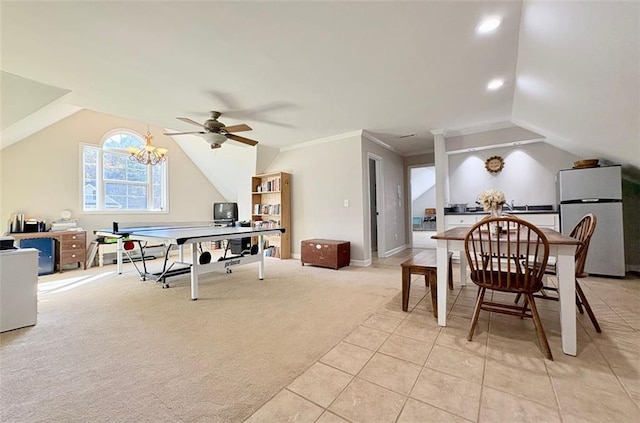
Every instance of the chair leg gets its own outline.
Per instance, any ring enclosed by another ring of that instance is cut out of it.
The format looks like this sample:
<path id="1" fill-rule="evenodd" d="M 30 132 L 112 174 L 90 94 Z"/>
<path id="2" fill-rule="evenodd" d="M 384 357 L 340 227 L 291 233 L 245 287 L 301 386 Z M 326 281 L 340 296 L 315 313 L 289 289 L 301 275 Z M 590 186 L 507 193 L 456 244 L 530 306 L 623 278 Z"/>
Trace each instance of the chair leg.
<path id="1" fill-rule="evenodd" d="M 576 290 L 577 294 L 580 298 L 582 304 L 586 310 L 588 315 L 592 322 L 597 333 L 601 333 L 601 329 L 597 320 L 584 293 L 581 288 L 577 280 L 576 281 Z"/>
<path id="2" fill-rule="evenodd" d="M 480 287 L 477 297 L 476 304 L 474 311 L 473 317 L 470 326 L 469 334 L 466 340 L 471 341 L 475 330 L 483 302 L 486 288 Z"/>
<path id="3" fill-rule="evenodd" d="M 576 290 L 576 296 L 575 301 L 576 299 L 576 305 L 580 314 L 584 314 L 584 311 L 582 302 Z"/>
<path id="4" fill-rule="evenodd" d="M 516 296 L 516 297 L 514 301 L 515 305 L 516 304 L 518 303 L 520 299 L 522 294 L 520 293 L 519 292 Z"/>
<path id="5" fill-rule="evenodd" d="M 534 324 L 538 337 L 540 345 L 544 353 L 546 358 L 553 361 L 553 357 L 540 319 L 535 302 L 534 298 L 532 294 L 526 294 L 526 298 L 530 307 Z"/>

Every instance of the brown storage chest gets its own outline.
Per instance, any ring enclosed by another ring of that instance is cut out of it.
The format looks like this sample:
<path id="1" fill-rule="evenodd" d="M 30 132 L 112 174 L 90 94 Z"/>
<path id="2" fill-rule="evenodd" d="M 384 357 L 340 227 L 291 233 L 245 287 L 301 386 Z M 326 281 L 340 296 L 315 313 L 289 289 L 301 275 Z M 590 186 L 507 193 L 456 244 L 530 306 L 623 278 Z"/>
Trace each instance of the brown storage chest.
<path id="1" fill-rule="evenodd" d="M 301 259 L 302 265 L 309 264 L 336 269 L 349 265 L 350 259 L 350 242 L 346 241 L 319 239 L 301 240 Z"/>

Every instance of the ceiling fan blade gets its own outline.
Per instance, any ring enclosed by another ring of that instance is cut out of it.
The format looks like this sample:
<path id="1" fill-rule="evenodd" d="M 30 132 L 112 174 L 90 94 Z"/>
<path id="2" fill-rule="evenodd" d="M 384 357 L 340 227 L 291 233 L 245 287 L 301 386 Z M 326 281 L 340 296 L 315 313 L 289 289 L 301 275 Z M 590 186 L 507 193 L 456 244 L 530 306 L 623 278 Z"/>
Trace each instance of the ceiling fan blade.
<path id="1" fill-rule="evenodd" d="M 248 131 L 252 130 L 252 128 L 245 124 L 238 124 L 240 125 L 226 126 L 221 129 L 227 132 L 237 132 Z"/>
<path id="2" fill-rule="evenodd" d="M 252 146 L 254 146 L 258 144 L 258 142 L 247 138 L 231 134 L 226 134 L 226 137 L 235 141 L 246 144 Z"/>
<path id="3" fill-rule="evenodd" d="M 169 133 L 163 133 L 163 135 L 169 135 L 167 136 L 177 135 L 196 134 L 205 134 L 205 132 L 201 131 L 193 131 L 189 132 L 185 132 Z"/>
<path id="4" fill-rule="evenodd" d="M 204 128 L 204 125 L 193 120 L 189 118 L 179 117 L 177 117 L 177 119 L 182 121 L 188 123 Z"/>

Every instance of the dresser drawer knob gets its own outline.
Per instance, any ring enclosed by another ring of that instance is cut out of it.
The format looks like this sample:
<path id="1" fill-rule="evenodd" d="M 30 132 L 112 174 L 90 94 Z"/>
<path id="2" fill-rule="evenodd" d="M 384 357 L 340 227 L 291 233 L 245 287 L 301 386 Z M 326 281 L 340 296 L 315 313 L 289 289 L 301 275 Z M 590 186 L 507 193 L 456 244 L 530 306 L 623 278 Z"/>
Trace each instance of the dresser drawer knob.
<path id="1" fill-rule="evenodd" d="M 76 248 L 76 244 L 74 244 L 73 243 L 72 248 Z"/>
<path id="2" fill-rule="evenodd" d="M 73 255 L 71 256 L 75 258 L 77 256 L 75 254 L 71 254 Z"/>

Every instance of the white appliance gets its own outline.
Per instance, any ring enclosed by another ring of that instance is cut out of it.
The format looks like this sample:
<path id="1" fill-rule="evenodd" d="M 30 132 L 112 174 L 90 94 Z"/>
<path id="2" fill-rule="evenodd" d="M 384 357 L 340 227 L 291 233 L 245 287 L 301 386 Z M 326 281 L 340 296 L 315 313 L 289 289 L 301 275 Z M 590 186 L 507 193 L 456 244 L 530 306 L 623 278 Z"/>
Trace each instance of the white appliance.
<path id="1" fill-rule="evenodd" d="M 576 224 L 588 213 L 592 213 L 596 216 L 597 222 L 594 234 L 591 240 L 586 261 L 585 271 L 590 274 L 625 277 L 625 262 L 623 226 L 621 166 L 617 165 L 590 168 L 561 170 L 558 174 L 558 191 L 560 207 L 561 232 L 568 235 Z"/>
<path id="2" fill-rule="evenodd" d="M 25 249 L 4 250 L 0 252 L 0 332 L 36 325 L 37 315 L 37 293 L 38 271 L 38 250 L 33 248 L 23 248 Z"/>

